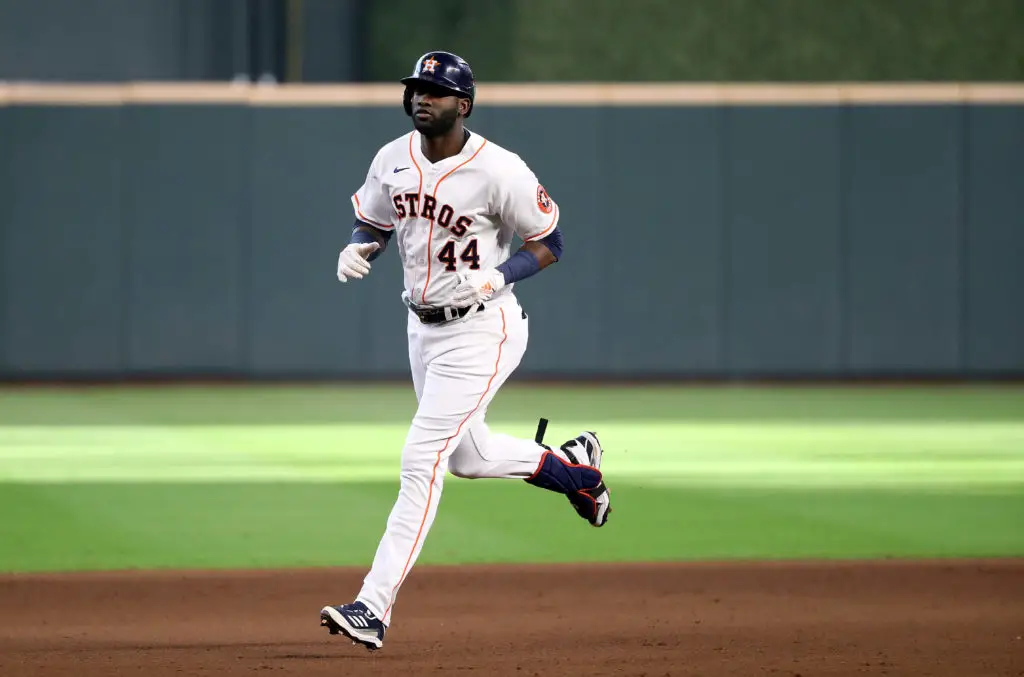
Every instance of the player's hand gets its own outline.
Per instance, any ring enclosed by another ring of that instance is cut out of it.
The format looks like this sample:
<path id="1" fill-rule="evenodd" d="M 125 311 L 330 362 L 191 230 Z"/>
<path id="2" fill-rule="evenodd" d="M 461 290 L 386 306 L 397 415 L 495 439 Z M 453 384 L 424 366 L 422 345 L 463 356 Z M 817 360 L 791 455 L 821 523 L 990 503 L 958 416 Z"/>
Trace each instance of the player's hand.
<path id="1" fill-rule="evenodd" d="M 337 274 L 339 281 L 344 283 L 349 279 L 361 279 L 370 272 L 371 264 L 366 258 L 380 247 L 379 243 L 352 243 L 345 247 L 339 255 Z"/>
<path id="2" fill-rule="evenodd" d="M 484 271 L 474 271 L 465 276 L 460 275 L 460 284 L 455 288 L 452 300 L 453 307 L 466 307 L 490 299 L 492 295 L 504 287 L 506 283 L 503 274 L 494 268 Z"/>

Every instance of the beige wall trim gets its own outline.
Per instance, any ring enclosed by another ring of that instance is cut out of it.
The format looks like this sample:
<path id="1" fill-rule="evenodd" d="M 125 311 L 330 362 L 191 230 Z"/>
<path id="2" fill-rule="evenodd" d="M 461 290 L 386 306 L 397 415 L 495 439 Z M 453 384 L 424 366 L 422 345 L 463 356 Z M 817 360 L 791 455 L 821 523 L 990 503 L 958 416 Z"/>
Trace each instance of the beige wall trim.
<path id="1" fill-rule="evenodd" d="M 1024 83 L 907 83 L 739 84 L 539 83 L 535 84 L 483 84 L 478 86 L 477 105 L 524 106 L 605 106 L 770 105 L 901 104 L 940 104 L 959 103 L 1024 104 Z M 338 107 L 400 105 L 402 89 L 400 84 L 275 85 L 217 83 L 157 83 L 134 82 L 119 84 L 0 83 L 0 105 L 93 105 L 106 106 L 128 104 L 231 104 L 261 106 L 331 106 Z"/>

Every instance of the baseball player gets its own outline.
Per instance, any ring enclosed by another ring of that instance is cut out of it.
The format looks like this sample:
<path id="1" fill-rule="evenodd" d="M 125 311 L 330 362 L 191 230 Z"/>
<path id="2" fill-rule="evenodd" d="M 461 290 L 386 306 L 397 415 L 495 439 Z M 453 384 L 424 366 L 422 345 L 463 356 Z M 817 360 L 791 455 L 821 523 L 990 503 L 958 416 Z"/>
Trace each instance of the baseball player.
<path id="1" fill-rule="evenodd" d="M 341 282 L 361 279 L 371 272 L 371 263 L 395 240 L 404 271 L 403 301 L 408 307 L 408 346 L 412 378 L 418 405 L 402 449 L 400 490 L 368 574 L 354 603 L 322 608 L 321 625 L 373 650 L 381 647 L 400 588 L 417 559 L 435 517 L 446 471 L 463 478 L 510 478 L 566 495 L 576 512 L 594 526 L 604 526 L 610 513 L 610 499 L 600 469 L 603 450 L 594 432 L 585 432 L 555 449 L 543 444 L 543 418 L 535 440 L 519 439 L 489 430 L 484 414 L 495 395 L 522 360 L 528 341 L 528 319 L 512 288 L 560 259 L 563 247 L 558 207 L 522 158 L 464 127 L 464 121 L 472 114 L 476 89 L 469 63 L 449 52 L 429 52 L 418 59 L 411 75 L 401 80 L 405 87 L 403 103 L 415 130 L 384 145 L 372 160 L 365 181 L 351 199 L 356 219 L 350 243 L 340 252 L 336 274 Z M 523 240 L 523 246 L 510 256 L 513 235 Z"/>

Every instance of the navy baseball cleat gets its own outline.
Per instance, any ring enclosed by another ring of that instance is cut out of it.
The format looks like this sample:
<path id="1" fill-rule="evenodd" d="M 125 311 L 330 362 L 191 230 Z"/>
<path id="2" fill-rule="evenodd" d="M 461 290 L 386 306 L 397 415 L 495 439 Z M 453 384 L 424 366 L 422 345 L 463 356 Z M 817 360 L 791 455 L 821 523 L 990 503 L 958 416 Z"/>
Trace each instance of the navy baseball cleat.
<path id="1" fill-rule="evenodd" d="M 609 492 L 602 478 L 595 487 L 568 495 L 570 502 L 581 517 L 588 520 L 593 526 L 599 527 L 605 525 L 611 510 Z M 586 431 L 575 438 L 563 444 L 560 448 L 566 455 L 570 462 L 577 465 L 587 465 L 599 471 L 604 451 L 595 433 Z"/>
<path id="2" fill-rule="evenodd" d="M 570 503 L 580 517 L 585 518 L 592 526 L 599 527 L 606 525 L 611 510 L 609 493 L 600 470 L 603 450 L 595 433 L 587 431 L 561 445 L 562 458 L 542 442 L 547 423 L 547 419 L 542 418 L 534 441 L 546 449 L 535 472 L 525 480 L 529 484 L 566 495 Z"/>
<path id="3" fill-rule="evenodd" d="M 355 603 L 337 606 L 325 606 L 320 613 L 320 625 L 328 628 L 331 635 L 341 633 L 356 643 L 362 644 L 372 651 L 381 648 L 386 629 L 385 625 L 361 601 Z"/>

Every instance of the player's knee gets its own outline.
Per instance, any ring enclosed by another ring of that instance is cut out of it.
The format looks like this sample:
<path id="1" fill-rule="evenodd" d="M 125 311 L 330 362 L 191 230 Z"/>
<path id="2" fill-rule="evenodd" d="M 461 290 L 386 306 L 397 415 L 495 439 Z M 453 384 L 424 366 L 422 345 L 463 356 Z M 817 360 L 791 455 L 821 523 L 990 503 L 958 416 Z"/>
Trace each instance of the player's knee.
<path id="1" fill-rule="evenodd" d="M 407 448 L 403 452 L 401 463 L 400 478 L 403 486 L 409 485 L 409 487 L 420 486 L 426 487 L 433 480 L 437 479 L 439 461 L 438 453 Z"/>
<path id="2" fill-rule="evenodd" d="M 453 455 L 449 462 L 449 472 L 454 476 L 466 479 L 475 479 L 481 477 L 481 469 L 478 463 L 474 462 L 473 459 L 457 455 Z"/>

